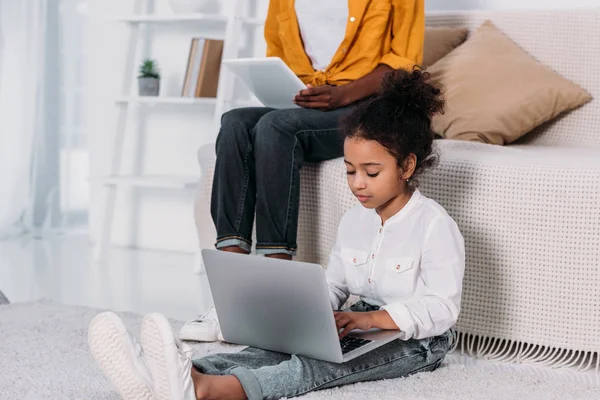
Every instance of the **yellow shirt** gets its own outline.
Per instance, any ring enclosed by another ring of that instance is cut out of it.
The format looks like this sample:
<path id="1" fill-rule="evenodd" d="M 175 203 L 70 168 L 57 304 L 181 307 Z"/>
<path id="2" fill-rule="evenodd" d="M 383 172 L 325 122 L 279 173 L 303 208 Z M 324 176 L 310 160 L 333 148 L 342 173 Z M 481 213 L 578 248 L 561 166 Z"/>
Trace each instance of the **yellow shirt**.
<path id="1" fill-rule="evenodd" d="M 309 58 L 304 50 L 294 5 L 294 0 L 271 0 L 265 24 L 265 38 L 267 45 L 267 57 L 280 57 L 300 78 L 306 84 L 321 85 L 325 84 L 340 85 L 356 80 L 371 72 L 380 64 L 385 64 L 395 69 L 411 69 L 422 62 L 425 25 L 424 18 L 424 0 L 347 0 L 349 4 L 348 22 L 345 36 L 329 65 L 324 71 L 315 71 Z"/>

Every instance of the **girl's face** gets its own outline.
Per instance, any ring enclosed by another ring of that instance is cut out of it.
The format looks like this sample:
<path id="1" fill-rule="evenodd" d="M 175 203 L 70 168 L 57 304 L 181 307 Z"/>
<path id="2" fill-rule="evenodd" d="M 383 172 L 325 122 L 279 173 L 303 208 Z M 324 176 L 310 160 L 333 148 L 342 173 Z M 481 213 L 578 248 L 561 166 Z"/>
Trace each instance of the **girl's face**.
<path id="1" fill-rule="evenodd" d="M 402 194 L 406 193 L 408 189 L 406 182 L 414 169 L 404 172 L 398 165 L 396 158 L 389 153 L 383 146 L 376 141 L 357 138 L 346 138 L 344 145 L 344 154 L 347 173 L 348 184 L 353 193 L 365 208 L 377 209 L 388 204 Z"/>

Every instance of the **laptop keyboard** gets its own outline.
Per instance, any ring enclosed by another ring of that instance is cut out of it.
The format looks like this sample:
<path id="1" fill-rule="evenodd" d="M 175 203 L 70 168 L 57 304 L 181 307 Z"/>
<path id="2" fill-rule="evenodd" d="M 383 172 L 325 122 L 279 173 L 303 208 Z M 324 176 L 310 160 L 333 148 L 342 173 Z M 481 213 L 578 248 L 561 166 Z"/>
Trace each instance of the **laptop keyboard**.
<path id="1" fill-rule="evenodd" d="M 342 353 L 345 354 L 359 348 L 367 344 L 371 343 L 371 340 L 362 339 L 354 337 L 347 336 L 340 340 L 340 342 Z"/>

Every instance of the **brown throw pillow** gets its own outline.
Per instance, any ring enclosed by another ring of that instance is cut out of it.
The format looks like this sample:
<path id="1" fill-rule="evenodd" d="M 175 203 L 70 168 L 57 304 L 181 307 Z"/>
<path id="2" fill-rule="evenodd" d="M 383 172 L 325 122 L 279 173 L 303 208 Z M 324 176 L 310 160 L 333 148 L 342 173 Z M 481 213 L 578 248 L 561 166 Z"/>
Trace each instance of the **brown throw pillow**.
<path id="1" fill-rule="evenodd" d="M 592 97 L 587 91 L 537 61 L 510 39 L 488 20 L 461 46 L 441 60 L 429 69 L 433 81 L 443 86 L 446 100 L 446 114 L 435 116 L 432 122 L 433 131 L 445 138 L 476 141 L 500 145 L 512 143 L 539 125 L 552 119 L 564 112 L 580 106 L 590 101 Z"/>
<path id="2" fill-rule="evenodd" d="M 468 34 L 468 28 L 426 28 L 425 33 L 423 61 L 422 63 L 424 67 L 428 67 L 434 64 L 453 50 L 465 42 Z"/>

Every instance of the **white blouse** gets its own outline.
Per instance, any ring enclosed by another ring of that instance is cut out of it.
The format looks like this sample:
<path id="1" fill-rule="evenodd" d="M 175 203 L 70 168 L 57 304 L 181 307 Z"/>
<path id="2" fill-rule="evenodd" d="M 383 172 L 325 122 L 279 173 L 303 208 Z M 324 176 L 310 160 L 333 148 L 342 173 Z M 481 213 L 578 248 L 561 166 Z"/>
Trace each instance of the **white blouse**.
<path id="1" fill-rule="evenodd" d="M 417 189 L 404 208 L 381 225 L 381 219 L 375 211 L 359 205 L 346 213 L 340 224 L 335 245 L 330 256 L 327 273 L 330 297 L 334 310 L 339 309 L 347 300 L 350 294 L 356 295 L 369 304 L 376 305 L 387 311 L 403 333 L 402 340 L 413 338 L 419 339 L 440 335 L 456 324 L 459 313 L 465 262 L 464 240 L 455 222 L 439 204 L 423 195 Z"/>
<path id="2" fill-rule="evenodd" d="M 349 9 L 347 0 L 322 0 L 317 3 L 313 0 L 295 0 L 295 7 L 298 23 L 306 54 L 310 59 L 315 70 L 325 70 L 329 65 L 333 57 L 344 39 L 347 25 Z"/>

